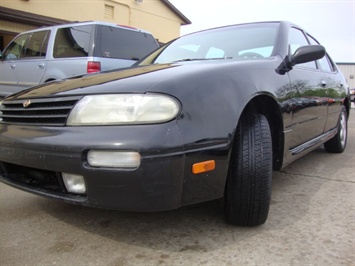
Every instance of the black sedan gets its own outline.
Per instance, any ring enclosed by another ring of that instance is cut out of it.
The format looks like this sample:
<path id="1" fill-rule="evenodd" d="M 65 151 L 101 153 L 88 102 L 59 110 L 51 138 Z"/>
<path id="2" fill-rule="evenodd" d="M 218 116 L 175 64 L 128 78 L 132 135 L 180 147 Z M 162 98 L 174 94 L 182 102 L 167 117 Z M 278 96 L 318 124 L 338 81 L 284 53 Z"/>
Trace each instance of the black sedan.
<path id="1" fill-rule="evenodd" d="M 78 77 L 38 86 L 3 99 L 0 109 L 0 180 L 9 185 L 36 194 L 80 205 L 128 211 L 161 211 L 224 197 L 226 221 L 236 225 L 251 226 L 263 224 L 267 218 L 271 197 L 272 171 L 281 169 L 296 159 L 324 144 L 325 150 L 339 154 L 346 148 L 348 119 L 350 106 L 348 85 L 332 60 L 315 38 L 294 24 L 287 22 L 264 22 L 222 27 L 183 36 L 158 49 L 131 68 Z"/>

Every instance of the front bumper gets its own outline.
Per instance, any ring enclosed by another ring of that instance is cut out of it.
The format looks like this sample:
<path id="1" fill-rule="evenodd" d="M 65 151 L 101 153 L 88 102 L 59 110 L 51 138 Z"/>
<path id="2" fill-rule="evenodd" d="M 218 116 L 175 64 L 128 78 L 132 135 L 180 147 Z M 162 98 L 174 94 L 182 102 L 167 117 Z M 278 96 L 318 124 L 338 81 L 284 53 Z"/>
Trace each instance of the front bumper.
<path id="1" fill-rule="evenodd" d="M 162 125 L 123 127 L 39 127 L 0 125 L 0 150 L 1 174 L 0 181 L 29 192 L 78 204 L 113 209 L 140 211 L 153 211 L 177 208 L 181 205 L 181 200 L 184 172 L 184 159 L 182 138 L 175 122 Z M 86 154 L 90 149 L 121 150 L 129 150 L 138 151 L 141 155 L 141 166 L 133 170 L 127 169 L 105 168 L 93 167 L 88 164 Z M 85 195 L 78 195 L 67 192 L 61 181 L 61 172 L 83 175 L 87 190 Z"/>
<path id="2" fill-rule="evenodd" d="M 17 188 L 36 194 L 71 203 L 101 208 L 134 211 L 155 211 L 175 209 L 183 205 L 214 199 L 223 196 L 226 172 L 228 167 L 228 143 L 210 143 L 199 148 L 193 147 L 187 151 L 180 130 L 175 120 L 167 124 L 136 126 L 89 127 L 42 127 L 0 124 L 0 181 Z M 87 160 L 87 154 L 89 150 L 137 151 L 141 156 L 141 165 L 136 169 L 126 169 L 91 167 Z M 69 193 L 62 182 L 62 172 L 80 175 L 84 177 L 86 188 L 86 195 Z M 212 158 L 216 160 L 217 167 L 215 171 L 197 175 L 191 173 L 192 163 Z"/>

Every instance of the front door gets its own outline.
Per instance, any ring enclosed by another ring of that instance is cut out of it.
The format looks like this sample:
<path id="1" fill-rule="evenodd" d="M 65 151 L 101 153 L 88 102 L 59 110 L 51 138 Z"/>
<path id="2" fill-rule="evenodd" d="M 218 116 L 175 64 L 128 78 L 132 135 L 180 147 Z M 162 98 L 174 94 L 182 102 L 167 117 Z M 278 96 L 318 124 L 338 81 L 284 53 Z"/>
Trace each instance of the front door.
<path id="1" fill-rule="evenodd" d="M 46 68 L 46 60 L 45 60 L 47 52 L 48 40 L 50 31 L 46 30 L 47 31 L 42 31 L 34 32 L 28 42 L 23 54 L 16 67 L 15 71 L 18 83 L 18 86 L 22 89 L 28 88 L 39 84 L 44 76 Z"/>
<path id="2" fill-rule="evenodd" d="M 324 129 L 327 121 L 327 110 L 328 106 L 327 85 L 323 72 L 318 68 L 316 62 L 314 61 L 307 63 L 296 65 L 288 74 L 290 79 L 291 87 L 295 96 L 293 100 L 292 129 L 292 136 L 290 146 L 291 149 L 312 139 L 324 133 Z M 300 30 L 296 28 L 291 28 L 289 35 L 289 45 L 292 55 L 299 46 L 310 45 L 304 33 Z"/>
<path id="3" fill-rule="evenodd" d="M 16 69 L 20 60 L 24 48 L 30 37 L 30 34 L 25 34 L 17 37 L 10 43 L 4 51 L 2 55 L 0 67 L 0 97 L 4 97 L 19 90 L 17 77 L 16 73 Z"/>

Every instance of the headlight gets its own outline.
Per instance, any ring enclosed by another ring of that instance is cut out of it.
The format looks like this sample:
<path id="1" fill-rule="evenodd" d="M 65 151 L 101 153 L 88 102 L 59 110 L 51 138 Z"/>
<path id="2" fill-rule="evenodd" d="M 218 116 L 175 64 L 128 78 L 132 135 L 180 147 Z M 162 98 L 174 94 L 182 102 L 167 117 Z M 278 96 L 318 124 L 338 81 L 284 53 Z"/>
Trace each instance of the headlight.
<path id="1" fill-rule="evenodd" d="M 175 118 L 180 111 L 180 105 L 176 99 L 165 95 L 157 94 L 111 94 L 107 95 L 92 95 L 83 97 L 75 106 L 68 117 L 67 124 L 71 126 L 88 125 L 109 125 L 132 124 L 145 124 L 166 122 Z"/>

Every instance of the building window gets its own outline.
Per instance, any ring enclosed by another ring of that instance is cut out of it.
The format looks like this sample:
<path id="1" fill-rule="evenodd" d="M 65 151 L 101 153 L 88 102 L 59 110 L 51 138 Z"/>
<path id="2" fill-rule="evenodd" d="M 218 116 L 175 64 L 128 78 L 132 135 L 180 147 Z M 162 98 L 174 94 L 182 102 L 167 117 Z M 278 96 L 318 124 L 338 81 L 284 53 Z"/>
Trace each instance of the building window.
<path id="1" fill-rule="evenodd" d="M 113 19 L 114 17 L 114 6 L 108 5 L 105 4 L 104 17 L 109 19 Z"/>

